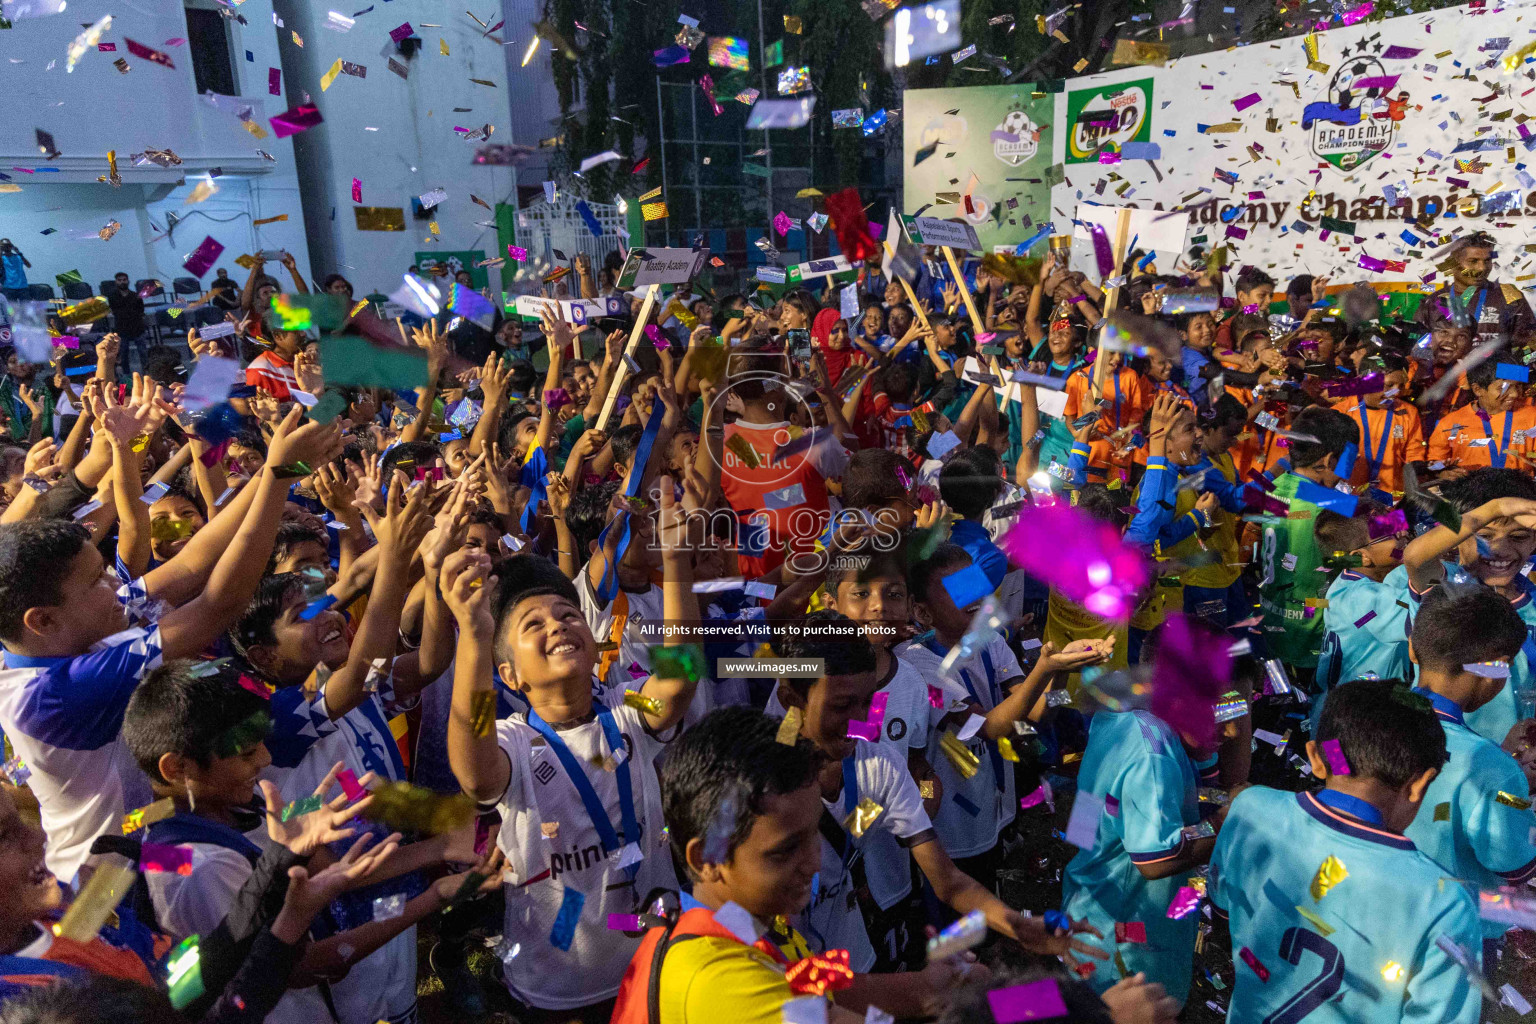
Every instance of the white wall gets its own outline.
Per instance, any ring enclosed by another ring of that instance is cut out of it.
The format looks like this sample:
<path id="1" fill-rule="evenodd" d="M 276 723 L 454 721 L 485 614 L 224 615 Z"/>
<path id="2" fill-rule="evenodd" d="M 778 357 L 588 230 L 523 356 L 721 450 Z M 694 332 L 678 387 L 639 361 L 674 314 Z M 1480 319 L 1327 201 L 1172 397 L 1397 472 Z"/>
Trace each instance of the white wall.
<path id="1" fill-rule="evenodd" d="M 520 98 L 509 95 L 503 49 L 460 9 L 432 0 L 380 1 L 345 34 L 325 28 L 327 3 L 279 2 L 285 91 L 297 103 L 307 89 L 326 121 L 296 137 L 295 152 L 305 184 L 303 202 L 318 277 L 337 270 L 351 280 L 359 295 L 375 290 L 393 292 L 418 251 L 483 249 L 487 258 L 498 254 L 496 234 L 492 212 L 470 201 L 471 192 L 490 204 L 515 201 L 515 173 L 512 168 L 472 164 L 476 143 L 463 140 L 452 128 L 496 125 L 491 142 L 506 142 L 510 104 Z M 357 231 L 350 186 L 354 176 L 362 181 L 362 205 L 403 208 L 407 229 L 402 232 Z M 390 71 L 380 49 L 390 42 L 388 31 L 408 21 L 424 41 L 405 81 Z M 411 197 L 446 188 L 449 198 L 434 211 L 440 230 L 437 242 L 428 242 L 428 222 L 411 218 Z M 366 79 L 339 74 L 328 91 L 321 92 L 320 79 L 338 58 L 367 67 Z M 305 39 L 302 49 L 291 44 L 292 30 Z M 447 40 L 451 55 L 441 57 L 439 40 Z M 470 77 L 493 81 L 494 88 L 471 83 Z M 493 288 L 499 279 L 494 268 L 489 272 Z M 242 13 L 262 2 L 250 0 Z"/>
<path id="2" fill-rule="evenodd" d="M 262 248 L 291 250 L 305 274 L 309 269 L 291 144 L 272 135 L 258 141 L 232 116 L 197 98 L 187 45 L 165 46 L 167 40 L 188 35 L 182 5 L 172 0 L 145 0 L 116 4 L 100 0 L 71 0 L 64 14 L 20 21 L 0 35 L 0 95 L 6 96 L 6 116 L 0 119 L 0 166 L 57 169 L 35 175 L 6 170 L 21 192 L 0 194 L 0 236 L 12 238 L 34 264 L 28 279 L 52 285 L 55 273 L 77 268 L 92 287 L 122 269 L 133 278 L 186 276 L 182 259 L 209 234 L 227 247 L 218 264 L 243 281 L 233 257 Z M 260 124 L 288 107 L 283 98 L 267 96 L 267 68 L 279 62 L 270 0 L 250 0 L 239 8 L 249 24 L 228 23 L 237 84 Z M 117 43 L 117 52 L 87 51 L 72 72 L 66 72 L 66 48 L 82 26 L 110 12 L 114 22 L 101 41 Z M 184 160 L 179 168 L 133 167 L 128 154 L 148 148 L 171 149 Z M 183 205 L 198 175 L 219 167 L 219 192 L 199 205 Z M 125 36 L 168 54 L 177 67 L 169 69 L 127 53 Z M 47 162 L 35 145 L 34 128 L 52 132 L 61 157 Z M 123 185 L 116 189 L 94 180 L 107 172 L 106 151 L 115 149 Z M 167 210 L 187 218 L 168 239 L 150 242 L 166 225 Z M 102 242 L 95 233 L 111 219 L 123 225 L 111 241 Z M 284 213 L 290 221 L 254 228 L 251 221 Z M 112 63 L 118 56 L 128 60 L 130 71 L 122 75 Z M 259 148 L 276 158 L 271 163 L 256 153 Z"/>

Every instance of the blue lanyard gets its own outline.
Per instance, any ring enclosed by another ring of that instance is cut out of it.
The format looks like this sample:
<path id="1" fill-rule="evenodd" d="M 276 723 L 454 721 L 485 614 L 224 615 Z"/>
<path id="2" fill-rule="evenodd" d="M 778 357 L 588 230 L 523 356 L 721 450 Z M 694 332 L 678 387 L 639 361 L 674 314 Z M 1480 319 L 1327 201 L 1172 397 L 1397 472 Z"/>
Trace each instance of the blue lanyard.
<path id="1" fill-rule="evenodd" d="M 988 692 L 993 700 L 993 708 L 1002 701 L 998 690 L 993 662 L 988 650 L 984 648 L 981 652 L 981 658 L 987 678 Z M 1005 773 L 1004 762 L 994 743 L 985 743 L 993 768 L 996 787 L 1001 792 L 1005 790 Z M 968 671 L 962 669 L 960 673 L 961 680 L 971 698 L 984 707 Z M 928 649 L 941 656 L 947 653 L 933 636 L 924 642 Z"/>
<path id="2" fill-rule="evenodd" d="M 633 497 L 638 495 L 646 467 L 659 432 L 665 409 L 659 401 L 653 404 L 652 413 L 638 443 L 624 489 L 625 496 Z M 604 574 L 595 592 L 596 597 L 605 606 L 614 600 L 618 590 L 617 566 L 627 552 L 631 537 L 631 513 L 626 511 L 619 513 L 623 520 L 618 545 L 613 557 L 606 565 Z M 609 531 L 617 520 L 609 520 L 598 537 L 598 549 L 602 551 Z M 533 505 L 534 499 L 530 496 L 529 502 Z"/>
<path id="3" fill-rule="evenodd" d="M 1314 794 L 1318 801 L 1341 812 L 1378 827 L 1384 827 L 1384 819 L 1379 809 L 1362 799 L 1334 790 L 1325 789 Z"/>
<path id="4" fill-rule="evenodd" d="M 1391 407 L 1387 407 L 1387 413 L 1380 444 L 1373 448 L 1369 425 L 1369 411 L 1362 397 L 1357 400 L 1362 432 L 1362 439 L 1368 463 L 1368 481 L 1375 481 L 1383 463 L 1385 454 L 1393 423 L 1394 411 Z"/>
<path id="5" fill-rule="evenodd" d="M 859 795 L 857 779 L 855 769 L 857 753 L 845 757 L 842 763 L 843 783 L 843 805 L 845 815 L 853 813 L 859 802 Z"/>
<path id="6" fill-rule="evenodd" d="M 637 843 L 643 833 L 636 821 L 628 756 L 619 764 L 616 771 L 623 831 L 622 837 L 616 833 L 606 810 L 581 765 L 561 738 L 536 712 L 529 710 L 527 721 L 545 740 L 554 751 L 572 784 L 577 791 L 596 830 L 605 853 L 610 853 L 627 843 Z M 617 755 L 621 750 L 628 754 L 623 737 L 610 709 L 602 707 L 598 712 L 598 719 L 611 752 Z"/>
<path id="7" fill-rule="evenodd" d="M 1115 393 L 1114 404 L 1114 423 L 1116 430 L 1122 426 L 1120 419 L 1121 411 L 1121 386 L 1119 373 L 1117 370 L 1114 374 L 1114 389 Z"/>
<path id="8" fill-rule="evenodd" d="M 1478 408 L 1476 412 L 1484 427 L 1485 435 L 1489 440 L 1490 458 L 1490 466 L 1494 468 L 1503 468 L 1511 439 L 1513 410 L 1506 411 L 1505 423 L 1503 433 L 1502 448 L 1495 445 L 1492 439 L 1493 435 L 1490 418 L 1484 409 Z"/>

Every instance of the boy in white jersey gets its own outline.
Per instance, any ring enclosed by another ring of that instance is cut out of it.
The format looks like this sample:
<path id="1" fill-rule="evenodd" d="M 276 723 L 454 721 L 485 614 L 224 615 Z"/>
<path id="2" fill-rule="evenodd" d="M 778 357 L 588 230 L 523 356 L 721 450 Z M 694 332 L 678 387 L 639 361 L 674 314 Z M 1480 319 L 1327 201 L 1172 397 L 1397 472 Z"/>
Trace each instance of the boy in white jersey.
<path id="1" fill-rule="evenodd" d="M 1307 1020 L 1308 1024 L 1399 1024 L 1410 1021 L 1473 1024 L 1480 1019 L 1481 993 L 1456 958 L 1475 965 L 1481 960 L 1481 928 L 1471 895 L 1405 837 L 1447 755 L 1444 733 L 1428 701 L 1393 681 L 1355 680 L 1330 693 L 1315 738 L 1306 745 L 1312 771 L 1326 787 L 1310 794 L 1251 787 L 1234 798 L 1211 860 L 1208 891 L 1214 906 L 1228 917 L 1236 978 L 1227 1019 L 1235 1023 Z"/>
<path id="2" fill-rule="evenodd" d="M 665 745 L 661 735 L 681 721 L 693 697 L 701 665 L 687 678 L 648 677 L 631 703 L 595 707 L 592 686 L 598 648 L 571 583 L 551 562 L 534 555 L 517 556 L 500 563 L 495 577 L 484 553 L 459 551 L 444 565 L 444 596 L 460 627 L 448 743 L 451 766 L 464 789 L 484 806 L 496 805 L 503 821 L 496 842 L 508 857 L 504 940 L 521 951 L 505 961 L 504 977 L 512 994 L 530 1008 L 523 1020 L 606 1022 L 638 938 L 609 928 L 609 914 L 633 915 L 651 889 L 677 887 L 664 833 L 654 761 Z M 661 477 L 659 494 L 666 623 L 692 622 L 698 614 L 681 512 L 674 508 L 671 478 Z M 497 680 L 525 696 L 531 711 L 494 723 L 494 689 Z"/>
<path id="3" fill-rule="evenodd" d="M 117 828 L 125 812 L 149 800 L 148 784 L 119 739 L 123 711 L 137 683 L 164 658 L 196 656 L 228 626 L 246 605 L 270 553 L 288 491 L 302 464 L 318 465 L 339 451 L 340 426 L 301 422 L 302 409 L 297 407 L 276 427 L 262 471 L 176 557 L 123 589 L 84 528 L 73 522 L 33 519 L 0 527 L 0 639 L 6 647 L 0 677 L 0 726 L 32 773 L 31 782 L 49 838 L 47 865 L 61 880 L 73 880 L 96 837 Z M 114 488 L 138 494 L 141 473 L 125 431 L 103 431 L 113 438 Z M 145 612 L 152 602 L 174 607 L 133 629 L 124 606 L 132 600 Z"/>
<path id="4" fill-rule="evenodd" d="M 932 731 L 928 756 L 937 774 L 943 798 L 933 824 L 945 847 L 968 874 L 989 883 L 999 866 L 996 850 L 1001 831 L 1013 822 L 1018 806 L 1013 763 L 1005 758 L 996 741 L 1019 738 L 1013 725 L 1034 711 L 1043 691 L 1035 692 L 1026 704 L 1016 699 L 1025 676 L 1008 644 L 998 635 L 952 667 L 952 679 L 941 679 L 940 668 L 947 654 L 962 639 L 987 592 L 959 594 L 966 600 L 957 605 L 953 591 L 972 565 L 970 556 L 956 545 L 943 544 L 927 559 L 914 566 L 909 576 L 918 620 L 930 630 L 897 650 L 899 659 L 917 669 L 929 684 L 941 688 L 944 706 L 956 713 Z M 963 742 L 980 763 L 969 779 L 942 752 L 943 735 L 952 730 L 958 738 L 972 714 L 983 716 L 986 722 Z M 1113 651 L 1113 640 L 1072 643 L 1074 670 L 1105 661 Z"/>
<path id="5" fill-rule="evenodd" d="M 850 620 L 831 612 L 819 612 L 806 619 L 801 632 L 774 645 L 777 658 L 823 663 L 820 677 L 782 677 L 777 696 L 799 721 L 798 735 L 812 741 L 826 759 L 818 776 L 824 805 L 822 863 L 807 909 L 794 919 L 797 930 L 818 950 L 847 949 L 855 973 L 870 972 L 875 960 L 859 905 L 858 869 L 876 832 L 888 832 L 914 859 L 939 900 L 960 914 L 982 909 L 991 928 L 1034 951 L 1062 954 L 1070 949 L 1091 950 L 1066 935 L 1052 933 L 1041 918 L 1026 917 L 997 899 L 986 887 L 960 869 L 945 851 L 924 809 L 916 784 L 886 743 L 857 740 L 849 734 L 868 718 L 876 683 L 873 647 L 863 637 L 848 638 Z M 1025 688 L 1042 694 L 1055 667 L 1047 665 Z M 872 896 L 879 876 L 864 872 Z"/>

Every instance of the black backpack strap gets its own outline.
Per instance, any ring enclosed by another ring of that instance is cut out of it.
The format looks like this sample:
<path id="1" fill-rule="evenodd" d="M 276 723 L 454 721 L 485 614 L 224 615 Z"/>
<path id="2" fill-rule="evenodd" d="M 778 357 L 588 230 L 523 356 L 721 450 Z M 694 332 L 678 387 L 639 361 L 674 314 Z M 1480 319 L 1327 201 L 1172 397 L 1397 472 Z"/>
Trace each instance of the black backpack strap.
<path id="1" fill-rule="evenodd" d="M 677 923 L 678 915 L 668 915 L 662 934 L 653 950 L 647 990 L 647 1008 L 649 1024 L 660 1024 L 659 989 L 664 959 L 668 948 L 672 940 L 673 932 Z"/>

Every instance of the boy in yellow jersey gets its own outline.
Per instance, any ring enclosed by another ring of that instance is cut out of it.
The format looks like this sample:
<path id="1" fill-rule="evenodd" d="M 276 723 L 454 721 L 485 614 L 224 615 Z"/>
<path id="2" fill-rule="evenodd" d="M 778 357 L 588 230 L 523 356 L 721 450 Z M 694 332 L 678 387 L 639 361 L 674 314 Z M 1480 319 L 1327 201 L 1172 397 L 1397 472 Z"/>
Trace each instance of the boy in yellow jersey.
<path id="1" fill-rule="evenodd" d="M 1059 651 L 1075 640 L 1114 638 L 1115 642 L 1112 656 L 1104 665 L 1106 672 L 1127 667 L 1128 631 L 1126 624 L 1112 622 L 1090 612 L 1055 589 L 1050 589 L 1047 618 L 1042 640 L 1055 645 Z M 1124 492 L 1112 492 L 1104 484 L 1089 484 L 1073 492 L 1076 508 L 1095 519 L 1112 524 L 1118 530 L 1124 530 L 1126 515 L 1119 510 Z M 1067 676 L 1067 689 L 1075 695 L 1079 679 L 1077 672 Z"/>
<path id="2" fill-rule="evenodd" d="M 680 896 L 682 907 L 675 924 L 651 928 L 624 975 L 612 1020 L 617 1024 L 781 1024 L 785 1004 L 796 997 L 786 978 L 788 968 L 812 954 L 804 938 L 786 920 L 810 903 L 813 881 L 822 865 L 822 820 L 826 813 L 818 778 L 823 758 L 809 739 L 775 742 L 780 724 L 755 709 L 735 706 L 716 709 L 678 739 L 661 766 L 663 812 L 673 855 L 685 868 L 693 890 Z M 916 1009 L 951 985 L 960 967 L 943 959 L 921 972 L 880 976 L 879 1002 L 894 1009 Z M 875 991 L 865 982 L 843 990 L 825 1007 L 827 1024 L 858 1024 Z"/>
<path id="3" fill-rule="evenodd" d="M 1182 571 L 1184 612 L 1219 628 L 1227 628 L 1249 616 L 1253 606 L 1240 579 L 1239 531 L 1244 505 L 1242 494 L 1244 483 L 1238 478 L 1231 448 L 1246 425 L 1246 409 L 1229 395 L 1223 395 L 1213 404 L 1210 415 L 1198 421 L 1201 456 L 1187 474 L 1205 474 L 1200 488 L 1216 496 L 1220 505 L 1208 516 L 1213 526 L 1202 540 L 1214 556 Z"/>

